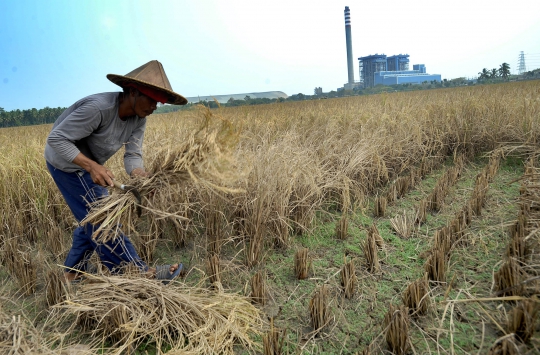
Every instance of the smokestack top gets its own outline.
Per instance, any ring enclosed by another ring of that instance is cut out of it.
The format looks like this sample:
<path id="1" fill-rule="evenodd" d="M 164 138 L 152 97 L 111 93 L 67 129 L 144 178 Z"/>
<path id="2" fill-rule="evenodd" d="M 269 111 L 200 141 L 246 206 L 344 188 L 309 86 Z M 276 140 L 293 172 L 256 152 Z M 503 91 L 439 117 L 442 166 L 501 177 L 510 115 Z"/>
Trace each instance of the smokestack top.
<path id="1" fill-rule="evenodd" d="M 345 26 L 351 26 L 350 15 L 350 10 L 348 6 L 345 6 L 344 14 L 345 16 Z"/>

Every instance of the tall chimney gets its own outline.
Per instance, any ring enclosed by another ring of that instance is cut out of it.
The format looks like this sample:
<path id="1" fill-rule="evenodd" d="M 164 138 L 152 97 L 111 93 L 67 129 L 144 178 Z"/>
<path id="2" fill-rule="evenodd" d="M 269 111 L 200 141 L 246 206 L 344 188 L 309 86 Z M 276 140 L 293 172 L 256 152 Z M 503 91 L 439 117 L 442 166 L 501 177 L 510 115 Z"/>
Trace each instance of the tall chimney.
<path id="1" fill-rule="evenodd" d="M 345 13 L 345 24 L 346 40 L 347 56 L 348 78 L 348 83 L 353 85 L 354 81 L 353 60 L 351 30 L 350 11 L 348 6 L 345 6 L 344 15 Z"/>

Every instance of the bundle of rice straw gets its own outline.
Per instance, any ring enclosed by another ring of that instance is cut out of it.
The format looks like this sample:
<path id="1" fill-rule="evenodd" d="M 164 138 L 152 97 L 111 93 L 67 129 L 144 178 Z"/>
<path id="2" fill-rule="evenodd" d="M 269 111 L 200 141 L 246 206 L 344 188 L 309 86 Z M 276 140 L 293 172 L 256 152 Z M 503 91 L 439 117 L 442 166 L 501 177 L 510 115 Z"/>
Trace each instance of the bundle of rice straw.
<path id="1" fill-rule="evenodd" d="M 166 197 L 157 195 L 175 193 L 174 186 L 190 181 L 220 192 L 239 192 L 231 187 L 241 174 L 235 166 L 233 156 L 233 149 L 237 144 L 239 134 L 231 122 L 212 112 L 207 108 L 201 106 L 202 119 L 200 127 L 192 132 L 187 139 L 172 149 L 161 150 L 154 156 L 152 166 L 148 171 L 151 177 L 146 179 L 132 179 L 124 184 L 135 187 L 143 197 L 144 203 L 143 210 L 154 218 L 169 218 L 186 219 L 171 210 L 171 205 Z M 137 201 L 131 193 L 115 193 L 94 203 L 91 211 L 81 224 L 88 223 L 99 226 L 93 236 L 100 242 L 105 242 L 116 237 L 120 231 L 118 226 L 122 225 L 124 231 L 134 230 L 133 222 L 136 218 L 133 214 Z M 155 195 L 151 200 L 144 197 L 149 195 Z"/>
<path id="2" fill-rule="evenodd" d="M 233 345 L 242 345 L 247 349 L 255 352 L 261 345 L 252 341 L 251 336 L 259 335 L 262 328 L 262 321 L 258 310 L 243 296 L 194 288 L 178 283 L 165 286 L 154 280 L 130 276 L 117 276 L 89 275 L 89 278 L 68 300 L 54 307 L 61 312 L 51 315 L 55 321 L 72 321 L 71 331 L 80 326 L 94 338 L 93 346 L 106 343 L 113 343 L 110 350 L 112 354 L 121 354 L 135 350 L 139 345 L 154 342 L 158 350 L 165 345 L 170 353 L 195 354 L 234 354 Z"/>

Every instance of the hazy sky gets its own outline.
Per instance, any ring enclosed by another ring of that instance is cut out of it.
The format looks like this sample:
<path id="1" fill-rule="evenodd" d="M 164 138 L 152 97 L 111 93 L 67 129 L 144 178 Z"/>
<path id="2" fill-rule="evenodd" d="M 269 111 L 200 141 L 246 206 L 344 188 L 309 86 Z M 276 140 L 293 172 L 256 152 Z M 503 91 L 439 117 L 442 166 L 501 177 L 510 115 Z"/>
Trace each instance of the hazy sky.
<path id="1" fill-rule="evenodd" d="M 498 68 L 503 61 L 509 63 L 513 74 L 517 69 L 519 51 L 525 51 L 528 68 L 540 67 L 540 0 L 493 1 L 479 0 L 339 1 L 267 0 L 189 1 L 55 0 L 0 0 L 0 106 L 7 110 L 52 107 L 66 107 L 83 97 L 94 93 L 120 90 L 117 86 L 106 80 L 106 73 L 125 74 L 150 60 L 157 59 L 162 63 L 174 90 L 184 96 L 213 95 L 281 90 L 289 95 L 300 93 L 312 94 L 314 88 L 320 86 L 326 92 L 342 86 L 347 80 L 347 68 L 343 7 L 349 6 L 351 11 L 355 80 L 359 79 L 357 57 L 373 54 L 410 54 L 410 64 L 422 63 L 426 65 L 428 73 L 441 74 L 442 78 L 473 77 L 483 68 Z"/>

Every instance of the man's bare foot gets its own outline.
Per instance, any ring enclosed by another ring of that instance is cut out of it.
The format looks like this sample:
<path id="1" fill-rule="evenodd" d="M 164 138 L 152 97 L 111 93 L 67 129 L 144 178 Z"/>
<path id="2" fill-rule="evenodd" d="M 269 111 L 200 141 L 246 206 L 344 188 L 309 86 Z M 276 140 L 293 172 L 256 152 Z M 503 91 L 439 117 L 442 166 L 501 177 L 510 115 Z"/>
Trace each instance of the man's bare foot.
<path id="1" fill-rule="evenodd" d="M 147 274 L 148 277 L 150 278 L 154 278 L 156 275 L 157 269 L 155 268 L 149 268 Z M 171 275 L 178 269 L 179 265 L 180 264 L 174 264 L 170 266 L 169 271 Z"/>
<path id="2" fill-rule="evenodd" d="M 64 272 L 64 277 L 66 281 L 67 282 L 69 283 L 74 281 L 75 280 L 80 277 L 80 274 L 75 272 Z"/>

